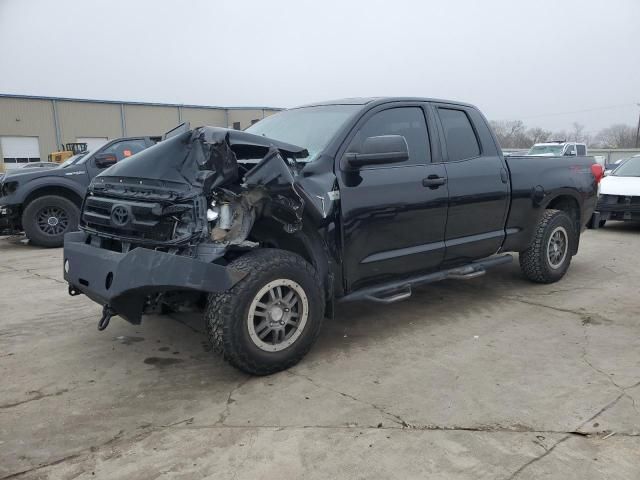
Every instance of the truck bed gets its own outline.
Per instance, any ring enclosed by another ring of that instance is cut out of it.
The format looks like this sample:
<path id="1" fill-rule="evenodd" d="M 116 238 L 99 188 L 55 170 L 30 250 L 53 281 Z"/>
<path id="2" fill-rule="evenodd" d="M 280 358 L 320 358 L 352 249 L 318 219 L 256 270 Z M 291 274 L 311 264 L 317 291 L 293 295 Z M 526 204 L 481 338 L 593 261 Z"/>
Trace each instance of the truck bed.
<path id="1" fill-rule="evenodd" d="M 570 202 L 574 200 L 578 215 L 576 229 L 582 230 L 590 219 L 597 203 L 597 186 L 590 168 L 596 162 L 593 156 L 565 156 L 561 157 L 541 156 L 508 156 L 504 158 L 509 170 L 512 194 L 512 200 L 505 228 L 507 235 L 503 249 L 505 251 L 522 251 L 531 239 L 536 222 L 532 221 L 532 211 L 535 218 L 540 218 L 545 210 L 556 201 Z"/>

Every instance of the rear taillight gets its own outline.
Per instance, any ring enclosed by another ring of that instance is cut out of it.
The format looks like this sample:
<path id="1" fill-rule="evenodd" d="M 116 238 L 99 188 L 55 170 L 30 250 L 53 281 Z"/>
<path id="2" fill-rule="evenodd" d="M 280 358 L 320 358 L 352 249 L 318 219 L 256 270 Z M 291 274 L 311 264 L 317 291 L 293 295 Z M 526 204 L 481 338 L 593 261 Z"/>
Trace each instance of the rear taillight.
<path id="1" fill-rule="evenodd" d="M 597 185 L 598 184 L 599 184 L 604 175 L 604 168 L 599 164 L 595 163 L 591 165 L 591 171 L 595 179 Z"/>

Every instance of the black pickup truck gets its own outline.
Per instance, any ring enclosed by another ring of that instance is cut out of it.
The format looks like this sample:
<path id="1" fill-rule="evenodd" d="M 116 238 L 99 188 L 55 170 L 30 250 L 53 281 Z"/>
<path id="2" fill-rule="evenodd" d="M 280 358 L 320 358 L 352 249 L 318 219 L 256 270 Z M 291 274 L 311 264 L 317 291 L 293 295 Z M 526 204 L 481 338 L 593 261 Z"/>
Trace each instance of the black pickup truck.
<path id="1" fill-rule="evenodd" d="M 203 308 L 208 334 L 214 348 L 236 367 L 255 375 L 269 374 L 295 365 L 313 345 L 324 317 L 333 315 L 334 301 L 368 300 L 387 304 L 410 297 L 413 286 L 444 279 L 469 279 L 484 274 L 489 267 L 512 261 L 508 252 L 518 252 L 523 275 L 534 282 L 551 283 L 562 278 L 578 248 L 580 235 L 595 208 L 597 185 L 603 172 L 591 157 L 504 157 L 485 117 L 471 104 L 416 98 L 377 98 L 335 101 L 291 109 L 268 117 L 244 131 L 207 127 L 174 132 L 173 136 L 123 161 L 92 180 L 83 206 L 79 232 L 65 235 L 64 274 L 71 295 L 84 294 L 104 306 L 98 329 L 104 329 L 115 314 L 137 325 L 144 313 L 191 306 Z"/>
<path id="2" fill-rule="evenodd" d="M 88 186 L 92 178 L 117 162 L 155 144 L 161 138 L 157 137 L 127 137 L 110 141 L 95 151 L 73 156 L 58 167 L 19 169 L 8 172 L 0 180 L 0 233 L 15 233 L 24 231 L 33 244 L 45 247 L 62 247 L 65 233 L 77 230 L 80 208 Z"/>

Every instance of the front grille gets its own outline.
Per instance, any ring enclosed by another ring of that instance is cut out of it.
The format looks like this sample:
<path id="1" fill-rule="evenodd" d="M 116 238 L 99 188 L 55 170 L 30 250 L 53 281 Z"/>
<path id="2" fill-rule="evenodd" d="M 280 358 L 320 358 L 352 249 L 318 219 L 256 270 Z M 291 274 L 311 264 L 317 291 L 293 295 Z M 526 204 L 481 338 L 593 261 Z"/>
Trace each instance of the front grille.
<path id="1" fill-rule="evenodd" d="M 640 196 L 635 196 L 613 195 L 604 194 L 599 197 L 597 205 L 597 210 L 602 211 L 640 211 Z"/>
<path id="2" fill-rule="evenodd" d="M 140 240 L 164 242 L 172 240 L 177 221 L 176 217 L 169 215 L 162 215 L 162 205 L 157 202 L 143 202 L 94 196 L 87 196 L 82 214 L 82 223 L 85 227 L 100 233 L 104 233 L 112 236 L 123 237 L 134 240 Z"/>

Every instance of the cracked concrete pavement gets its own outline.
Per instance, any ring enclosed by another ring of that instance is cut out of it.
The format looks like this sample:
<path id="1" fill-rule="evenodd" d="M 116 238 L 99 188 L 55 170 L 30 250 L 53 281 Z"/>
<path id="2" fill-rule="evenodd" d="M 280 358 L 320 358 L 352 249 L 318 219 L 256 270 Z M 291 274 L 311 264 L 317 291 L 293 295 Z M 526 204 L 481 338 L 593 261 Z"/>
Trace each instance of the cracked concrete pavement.
<path id="1" fill-rule="evenodd" d="M 420 288 L 409 301 L 391 306 L 360 304 L 339 306 L 335 320 L 326 320 L 318 344 L 296 368 L 269 377 L 253 378 L 233 369 L 209 351 L 199 315 L 150 316 L 138 327 L 115 318 L 105 332 L 96 331 L 100 308 L 84 297 L 68 297 L 61 275 L 61 249 L 39 249 L 12 239 L 0 239 L 0 479 L 152 478 L 347 478 L 538 479 L 543 478 L 640 479 L 640 258 L 640 227 L 612 222 L 603 230 L 586 232 L 566 279 L 555 285 L 535 285 L 522 280 L 516 263 L 498 268 L 480 279 L 466 282 L 449 281 Z"/>

